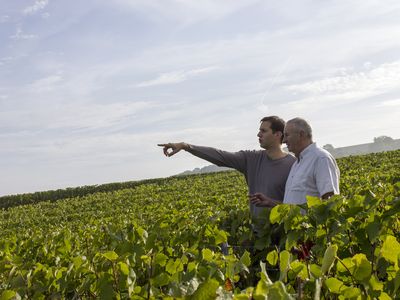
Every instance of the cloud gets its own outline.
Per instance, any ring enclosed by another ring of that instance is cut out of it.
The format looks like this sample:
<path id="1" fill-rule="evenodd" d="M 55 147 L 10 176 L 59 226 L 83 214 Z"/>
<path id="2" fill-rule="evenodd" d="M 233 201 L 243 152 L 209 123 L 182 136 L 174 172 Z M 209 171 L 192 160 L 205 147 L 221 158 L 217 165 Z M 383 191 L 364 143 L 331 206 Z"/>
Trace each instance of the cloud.
<path id="1" fill-rule="evenodd" d="M 63 79 L 62 75 L 57 74 L 55 75 L 51 75 L 47 77 L 39 79 L 35 81 L 31 84 L 29 88 L 36 93 L 39 93 L 54 90 L 57 86 L 57 84 L 62 83 Z"/>
<path id="2" fill-rule="evenodd" d="M 259 0 L 238 0 L 234 1 L 224 0 L 221 1 L 209 0 L 198 1 L 194 0 L 187 0 L 183 1 L 179 0 L 154 0 L 150 1 L 146 0 L 113 0 L 114 3 L 124 6 L 148 16 L 148 18 L 158 21 L 161 19 L 171 19 L 179 21 L 187 25 L 197 22 L 211 19 L 216 20 L 227 16 L 255 3 L 260 2 Z"/>
<path id="3" fill-rule="evenodd" d="M 35 108 L 27 106 L 25 109 L 12 110 L 0 112 L 1 119 L 0 123 L 0 127 L 7 128 L 12 128 L 11 132 L 30 131 L 70 130 L 83 131 L 102 129 L 116 129 L 118 125 L 131 126 L 138 122 L 135 119 L 137 115 L 145 110 L 153 108 L 155 104 L 150 102 L 115 103 L 109 104 L 83 103 L 81 102 L 77 103 L 72 102 L 68 103 L 54 103 L 49 106 L 47 102 L 44 105 L 39 103 Z M 18 125 L 12 120 L 19 120 Z"/>
<path id="4" fill-rule="evenodd" d="M 47 0 L 36 0 L 36 2 L 31 6 L 27 7 L 23 10 L 23 14 L 26 15 L 32 15 L 41 10 L 42 10 L 48 5 L 49 1 Z"/>
<path id="5" fill-rule="evenodd" d="M 4 15 L 0 16 L 0 23 L 4 23 L 9 22 L 7 21 L 11 18 L 7 15 Z"/>
<path id="6" fill-rule="evenodd" d="M 262 102 L 260 103 L 258 103 L 260 104 L 256 106 L 256 110 L 265 115 L 269 114 L 271 110 L 270 107 Z"/>
<path id="7" fill-rule="evenodd" d="M 146 87 L 159 85 L 163 85 L 179 83 L 187 80 L 193 77 L 203 73 L 207 73 L 212 71 L 216 69 L 216 67 L 207 67 L 205 68 L 195 69 L 188 71 L 177 71 L 160 74 L 156 79 L 141 82 L 136 85 L 136 87 Z"/>
<path id="8" fill-rule="evenodd" d="M 392 100 L 386 100 L 377 105 L 379 107 L 393 107 L 400 106 L 400 99 L 394 99 Z"/>
<path id="9" fill-rule="evenodd" d="M 400 74 L 400 61 L 396 61 L 391 63 L 385 63 L 373 68 L 368 64 L 368 69 L 357 72 L 346 73 L 342 75 L 286 86 L 286 89 L 296 95 L 300 100 L 289 102 L 289 106 L 295 105 L 297 108 L 301 108 L 324 105 L 328 103 L 341 104 L 358 101 L 364 99 L 388 93 L 399 90 Z"/>
<path id="10" fill-rule="evenodd" d="M 9 37 L 14 40 L 26 40 L 33 39 L 37 38 L 37 35 L 29 34 L 24 34 L 20 28 L 17 28 L 17 30 L 15 34 Z"/>
<path id="11" fill-rule="evenodd" d="M 356 72 L 351 74 L 346 74 L 329 78 L 288 86 L 287 89 L 294 92 L 300 92 L 317 94 L 335 92 L 341 92 L 359 90 L 363 90 L 378 91 L 398 88 L 400 80 L 400 61 L 392 63 L 385 63 L 375 68 L 371 68 L 367 71 Z"/>

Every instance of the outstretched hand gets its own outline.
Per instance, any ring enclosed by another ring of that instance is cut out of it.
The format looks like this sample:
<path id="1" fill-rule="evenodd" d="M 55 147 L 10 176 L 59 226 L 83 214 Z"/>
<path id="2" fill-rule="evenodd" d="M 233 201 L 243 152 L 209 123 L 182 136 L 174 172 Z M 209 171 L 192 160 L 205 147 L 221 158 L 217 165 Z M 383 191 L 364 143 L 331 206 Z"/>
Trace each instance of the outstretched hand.
<path id="1" fill-rule="evenodd" d="M 271 199 L 273 198 L 268 197 L 261 193 L 256 193 L 248 196 L 251 203 L 259 207 L 273 207 L 277 205 L 278 203 L 278 201 Z"/>
<path id="2" fill-rule="evenodd" d="M 158 146 L 163 147 L 163 149 L 164 155 L 169 157 L 177 153 L 183 149 L 187 149 L 188 145 L 186 143 L 180 142 L 182 143 L 172 143 L 162 144 L 158 144 Z M 171 150 L 173 151 L 168 151 Z"/>

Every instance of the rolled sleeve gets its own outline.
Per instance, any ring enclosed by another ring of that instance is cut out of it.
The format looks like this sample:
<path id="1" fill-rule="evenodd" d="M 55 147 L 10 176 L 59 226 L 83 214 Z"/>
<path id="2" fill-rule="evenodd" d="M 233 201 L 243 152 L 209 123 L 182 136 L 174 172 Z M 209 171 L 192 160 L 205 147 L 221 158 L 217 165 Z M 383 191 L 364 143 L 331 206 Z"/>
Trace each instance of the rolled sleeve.
<path id="1" fill-rule="evenodd" d="M 340 194 L 339 187 L 339 170 L 335 162 L 329 157 L 322 157 L 317 160 L 315 170 L 315 176 L 317 188 L 319 193 L 321 197 L 327 193 L 333 192 L 335 194 Z"/>

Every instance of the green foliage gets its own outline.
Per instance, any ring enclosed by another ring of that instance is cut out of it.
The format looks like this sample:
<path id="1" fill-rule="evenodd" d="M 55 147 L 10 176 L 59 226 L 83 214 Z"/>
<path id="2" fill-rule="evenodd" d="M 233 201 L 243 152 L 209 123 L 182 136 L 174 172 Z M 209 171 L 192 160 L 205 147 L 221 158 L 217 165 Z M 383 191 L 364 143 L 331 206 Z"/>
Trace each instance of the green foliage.
<path id="1" fill-rule="evenodd" d="M 328 273 L 332 266 L 336 258 L 338 247 L 337 245 L 330 245 L 326 250 L 323 257 L 321 269 L 322 274 L 324 274 Z"/>
<path id="2" fill-rule="evenodd" d="M 400 234 L 400 151 L 338 159 L 341 172 L 341 195 L 325 200 L 310 197 L 304 206 L 282 205 L 266 210 L 259 221 L 263 230 L 255 238 L 250 225 L 246 185 L 241 173 L 229 172 L 154 180 L 125 186 L 116 184 L 98 190 L 91 188 L 55 193 L 51 191 L 41 197 L 28 194 L 12 198 L 0 198 L 0 204 L 4 209 L 0 210 L 0 299 L 184 299 L 231 299 L 393 299 L 400 298 Z"/>

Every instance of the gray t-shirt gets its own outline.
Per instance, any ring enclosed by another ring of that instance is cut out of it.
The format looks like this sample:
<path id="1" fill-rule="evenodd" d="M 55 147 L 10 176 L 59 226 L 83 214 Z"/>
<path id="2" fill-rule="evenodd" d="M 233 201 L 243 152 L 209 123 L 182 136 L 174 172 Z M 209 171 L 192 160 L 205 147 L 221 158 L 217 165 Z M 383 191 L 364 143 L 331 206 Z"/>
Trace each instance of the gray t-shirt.
<path id="1" fill-rule="evenodd" d="M 223 166 L 233 168 L 244 174 L 249 190 L 249 194 L 261 193 L 276 200 L 283 201 L 286 181 L 292 165 L 296 161 L 295 157 L 289 154 L 283 158 L 272 160 L 268 157 L 265 150 L 248 150 L 236 152 L 229 152 L 209 147 L 190 145 L 188 152 L 198 157 L 206 160 L 219 166 Z M 250 210 L 252 217 L 256 217 L 263 208 L 250 204 Z"/>

